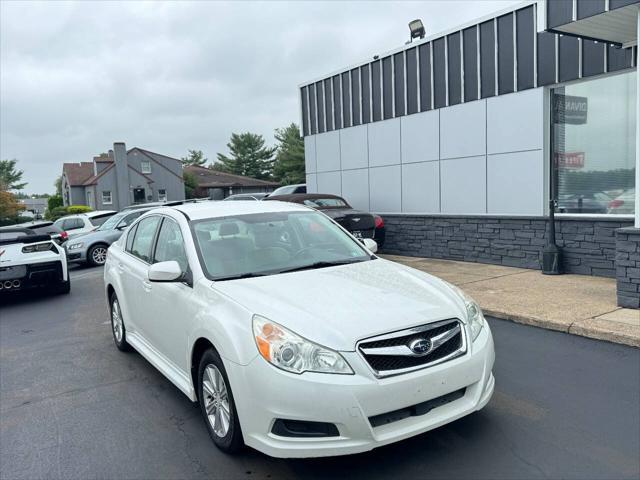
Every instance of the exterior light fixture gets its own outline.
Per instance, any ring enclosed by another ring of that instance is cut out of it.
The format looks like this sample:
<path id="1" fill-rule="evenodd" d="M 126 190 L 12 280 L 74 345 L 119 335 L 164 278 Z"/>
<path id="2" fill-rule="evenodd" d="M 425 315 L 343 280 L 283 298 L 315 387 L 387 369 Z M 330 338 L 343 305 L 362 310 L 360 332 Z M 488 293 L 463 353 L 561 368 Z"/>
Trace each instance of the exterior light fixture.
<path id="1" fill-rule="evenodd" d="M 419 38 L 421 39 L 425 37 L 425 29 L 421 20 L 422 19 L 416 19 L 408 23 L 410 31 L 410 38 L 409 42 L 413 41 L 414 38 Z"/>

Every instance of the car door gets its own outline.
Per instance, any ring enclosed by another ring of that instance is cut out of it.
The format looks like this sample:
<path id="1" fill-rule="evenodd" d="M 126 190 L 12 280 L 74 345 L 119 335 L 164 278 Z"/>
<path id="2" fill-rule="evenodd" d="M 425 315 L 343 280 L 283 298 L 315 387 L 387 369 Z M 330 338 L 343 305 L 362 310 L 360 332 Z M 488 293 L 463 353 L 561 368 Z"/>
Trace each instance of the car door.
<path id="1" fill-rule="evenodd" d="M 148 279 L 148 268 L 151 263 L 154 242 L 158 227 L 161 222 L 161 217 L 155 215 L 144 218 L 137 223 L 132 242 L 127 242 L 126 251 L 126 259 L 117 265 L 121 275 L 124 289 L 126 312 L 129 320 L 124 320 L 134 325 L 136 333 L 148 342 L 150 317 L 149 305 L 150 301 L 151 284 Z"/>
<path id="2" fill-rule="evenodd" d="M 186 363 L 188 346 L 189 323 L 193 321 L 196 306 L 192 302 L 193 288 L 188 284 L 191 271 L 184 243 L 184 237 L 178 223 L 172 218 L 164 217 L 158 233 L 153 258 L 153 263 L 168 261 L 177 261 L 185 275 L 184 281 L 168 282 L 152 282 L 148 296 L 149 319 L 148 340 L 158 351 L 183 372 L 188 372 L 189 367 Z"/>

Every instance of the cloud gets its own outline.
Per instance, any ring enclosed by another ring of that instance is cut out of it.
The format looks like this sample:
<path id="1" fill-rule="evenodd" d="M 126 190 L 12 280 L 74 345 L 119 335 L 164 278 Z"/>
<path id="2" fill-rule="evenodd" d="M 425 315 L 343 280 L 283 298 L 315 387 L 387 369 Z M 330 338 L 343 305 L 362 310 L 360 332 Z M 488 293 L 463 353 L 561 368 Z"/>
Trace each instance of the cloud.
<path id="1" fill-rule="evenodd" d="M 463 2 L 443 1 L 411 2 L 81 2 L 0 2 L 0 158 L 17 158 L 31 193 L 50 191 L 64 161 L 87 161 L 117 141 L 180 157 L 190 148 L 202 149 L 211 160 L 217 152 L 224 152 L 231 132 L 253 131 L 264 135 L 268 142 L 273 142 L 273 130 L 299 120 L 297 85 L 401 45 L 408 37 L 407 21 L 422 17 L 429 35 L 461 24 L 517 2 L 513 1 L 469 1 Z"/>

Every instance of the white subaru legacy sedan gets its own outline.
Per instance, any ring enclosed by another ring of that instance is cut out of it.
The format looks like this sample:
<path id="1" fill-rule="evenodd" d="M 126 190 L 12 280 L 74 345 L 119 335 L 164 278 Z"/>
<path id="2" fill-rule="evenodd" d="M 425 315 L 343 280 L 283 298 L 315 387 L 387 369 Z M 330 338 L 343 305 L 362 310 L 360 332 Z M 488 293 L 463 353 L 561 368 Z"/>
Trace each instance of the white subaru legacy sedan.
<path id="1" fill-rule="evenodd" d="M 280 457 L 316 457 L 361 452 L 423 433 L 483 408 L 493 393 L 494 348 L 491 332 L 478 305 L 459 289 L 431 275 L 376 257 L 374 242 L 366 240 L 368 248 L 325 215 L 304 206 L 278 202 L 208 202 L 155 209 L 142 216 L 109 248 L 104 275 L 114 340 L 119 350 L 135 349 L 199 406 L 212 440 L 222 451 L 234 452 L 245 444 L 269 455 Z"/>

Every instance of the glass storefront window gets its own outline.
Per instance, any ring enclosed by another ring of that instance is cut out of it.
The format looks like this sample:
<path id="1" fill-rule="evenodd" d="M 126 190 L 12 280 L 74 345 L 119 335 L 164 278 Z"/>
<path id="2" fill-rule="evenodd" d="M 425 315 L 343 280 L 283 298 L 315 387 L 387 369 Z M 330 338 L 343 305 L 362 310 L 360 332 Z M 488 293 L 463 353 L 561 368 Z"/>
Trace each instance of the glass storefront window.
<path id="1" fill-rule="evenodd" d="M 635 185 L 636 72 L 629 72 L 593 80 L 588 80 L 557 88 L 552 90 L 553 126 L 554 192 L 558 202 L 557 213 L 607 214 L 634 214 Z"/>

